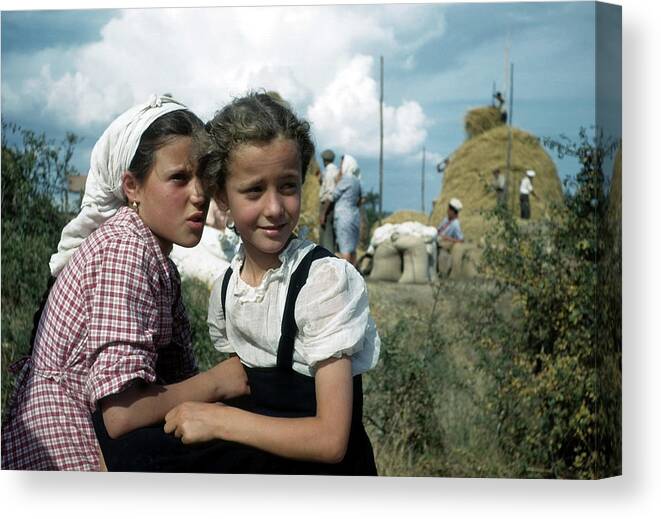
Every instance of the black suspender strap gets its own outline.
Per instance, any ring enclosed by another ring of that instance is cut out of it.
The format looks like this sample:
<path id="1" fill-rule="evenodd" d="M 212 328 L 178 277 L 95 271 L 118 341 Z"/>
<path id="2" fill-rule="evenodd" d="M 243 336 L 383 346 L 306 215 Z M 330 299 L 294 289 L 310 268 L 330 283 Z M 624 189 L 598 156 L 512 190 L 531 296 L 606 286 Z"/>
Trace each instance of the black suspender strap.
<path id="1" fill-rule="evenodd" d="M 231 267 L 228 267 L 222 281 L 221 290 L 221 302 L 223 313 L 223 317 L 227 323 L 226 304 L 226 297 L 228 285 L 233 271 Z"/>
<path id="2" fill-rule="evenodd" d="M 317 259 L 334 256 L 328 250 L 320 246 L 317 246 L 308 252 L 291 276 L 282 319 L 281 330 L 281 336 L 279 342 L 277 358 L 277 364 L 278 368 L 286 370 L 291 370 L 293 360 L 294 342 L 298 329 L 295 319 L 295 305 L 299 292 L 306 283 L 311 263 Z"/>
<path id="3" fill-rule="evenodd" d="M 320 246 L 316 246 L 306 254 L 291 276 L 284 309 L 281 326 L 281 336 L 279 341 L 277 357 L 277 365 L 279 369 L 290 370 L 292 366 L 295 338 L 298 332 L 298 328 L 295 319 L 295 308 L 296 300 L 300 291 L 305 284 L 308 276 L 311 263 L 317 259 L 334 256 L 326 249 Z M 221 289 L 221 303 L 224 317 L 227 322 L 226 311 L 226 297 L 229 281 L 232 274 L 232 269 L 228 268 L 223 278 Z"/>

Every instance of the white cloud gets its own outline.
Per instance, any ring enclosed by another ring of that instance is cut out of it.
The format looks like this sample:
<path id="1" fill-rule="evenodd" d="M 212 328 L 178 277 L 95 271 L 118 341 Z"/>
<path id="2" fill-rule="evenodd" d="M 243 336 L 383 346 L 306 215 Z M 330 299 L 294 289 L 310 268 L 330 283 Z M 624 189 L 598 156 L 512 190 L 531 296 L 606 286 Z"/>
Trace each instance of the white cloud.
<path id="1" fill-rule="evenodd" d="M 379 86 L 371 74 L 374 68 L 373 57 L 358 55 L 345 68 L 339 71 L 336 77 L 313 102 L 308 111 L 308 117 L 313 122 L 315 134 L 322 147 L 334 146 L 356 155 L 373 155 L 379 152 Z M 409 153 L 422 145 L 426 136 L 426 118 L 419 104 L 413 101 L 405 101 L 398 107 L 385 105 L 383 110 L 384 128 L 384 154 L 403 155 Z"/>
<path id="2" fill-rule="evenodd" d="M 48 60 L 44 62 L 44 52 L 23 55 L 16 69 L 3 70 L 3 105 L 15 103 L 10 109 L 14 114 L 19 106 L 30 107 L 39 106 L 43 115 L 74 131 L 105 123 L 132 104 L 144 100 L 153 92 L 170 92 L 187 104 L 203 118 L 207 118 L 232 97 L 254 88 L 276 90 L 293 103 L 301 114 L 310 114 L 319 141 L 354 145 L 353 153 L 374 154 L 378 146 L 378 86 L 373 77 L 372 56 L 385 55 L 391 63 L 408 60 L 408 66 L 415 65 L 410 57 L 415 49 L 443 30 L 442 11 L 414 5 L 382 6 L 270 7 L 202 9 L 127 9 L 103 27 L 99 41 L 73 49 L 48 49 Z M 427 119 L 418 102 L 412 100 L 385 106 L 386 151 L 396 154 L 408 153 L 424 140 Z"/>
<path id="3" fill-rule="evenodd" d="M 436 171 L 436 165 L 444 160 L 446 156 L 440 153 L 426 149 L 425 152 L 425 170 L 429 172 L 430 171 Z M 422 148 L 416 153 L 408 155 L 405 159 L 405 164 L 416 164 L 421 165 L 422 161 Z"/>

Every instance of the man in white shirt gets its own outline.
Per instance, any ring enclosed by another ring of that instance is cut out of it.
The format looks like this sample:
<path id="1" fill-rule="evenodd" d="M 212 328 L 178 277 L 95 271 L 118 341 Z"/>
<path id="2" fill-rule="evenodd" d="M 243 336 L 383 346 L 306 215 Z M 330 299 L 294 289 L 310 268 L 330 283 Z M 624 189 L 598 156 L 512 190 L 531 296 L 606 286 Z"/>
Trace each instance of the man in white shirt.
<path id="1" fill-rule="evenodd" d="M 320 245 L 324 247 L 334 254 L 335 250 L 335 236 L 333 228 L 333 201 L 332 197 L 336 184 L 336 178 L 339 172 L 337 166 L 333 163 L 335 156 L 334 151 L 327 149 L 322 152 L 321 156 L 324 167 L 320 179 L 321 185 L 319 194 L 320 202 Z"/>
<path id="2" fill-rule="evenodd" d="M 536 195 L 533 190 L 532 181 L 536 174 L 534 170 L 527 170 L 525 175 L 522 180 L 520 186 L 520 203 L 521 219 L 530 219 L 530 201 L 529 199 L 531 194 L 536 197 Z"/>
<path id="3" fill-rule="evenodd" d="M 444 241 L 450 244 L 457 243 L 463 243 L 464 237 L 458 217 L 459 213 L 463 206 L 460 200 L 456 198 L 452 198 L 449 203 L 447 215 L 438 227 L 437 230 L 437 242 L 440 246 Z"/>

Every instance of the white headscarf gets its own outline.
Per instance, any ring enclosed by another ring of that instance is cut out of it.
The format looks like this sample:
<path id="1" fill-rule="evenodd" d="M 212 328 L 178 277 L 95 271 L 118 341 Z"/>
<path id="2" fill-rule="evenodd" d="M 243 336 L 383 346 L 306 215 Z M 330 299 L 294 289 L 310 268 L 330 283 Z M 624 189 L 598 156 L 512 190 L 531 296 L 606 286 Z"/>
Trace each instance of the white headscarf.
<path id="1" fill-rule="evenodd" d="M 355 158 L 350 155 L 344 155 L 342 161 L 342 174 L 344 175 L 348 174 L 352 174 L 360 180 L 360 169 Z"/>
<path id="2" fill-rule="evenodd" d="M 64 227 L 58 247 L 58 252 L 51 256 L 49 264 L 52 275 L 57 276 L 81 243 L 98 227 L 116 213 L 119 208 L 127 202 L 122 187 L 122 176 L 128 169 L 137 149 L 142 133 L 159 117 L 173 111 L 188 108 L 182 104 L 167 96 L 158 96 L 153 94 L 147 102 L 134 106 L 115 119 L 104 132 L 95 145 L 91 154 L 91 161 L 79 214 Z"/>

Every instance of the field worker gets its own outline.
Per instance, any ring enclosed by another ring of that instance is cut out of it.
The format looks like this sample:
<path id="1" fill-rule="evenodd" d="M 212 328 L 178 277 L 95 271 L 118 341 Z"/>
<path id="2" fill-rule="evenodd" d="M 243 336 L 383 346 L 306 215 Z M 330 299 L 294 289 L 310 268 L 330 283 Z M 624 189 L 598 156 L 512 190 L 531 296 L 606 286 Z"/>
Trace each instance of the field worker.
<path id="1" fill-rule="evenodd" d="M 533 186 L 532 181 L 536 174 L 534 170 L 527 170 L 525 175 L 522 179 L 520 186 L 520 210 L 522 219 L 530 219 L 530 194 L 536 196 L 533 190 Z"/>
<path id="2" fill-rule="evenodd" d="M 337 184 L 332 196 L 335 203 L 335 212 L 333 221 L 338 249 L 340 256 L 356 266 L 356 254 L 360 233 L 360 206 L 363 200 L 360 179 L 360 169 L 354 157 L 345 154 L 340 161 L 340 171 L 336 179 Z"/>
<path id="3" fill-rule="evenodd" d="M 497 107 L 501 114 L 501 120 L 503 123 L 507 123 L 507 111 L 505 107 L 505 100 L 501 92 L 497 92 L 493 95 L 496 105 L 496 109 Z"/>
<path id="4" fill-rule="evenodd" d="M 335 154 L 331 149 L 325 149 L 321 155 L 324 168 L 321 174 L 321 185 L 319 194 L 320 202 L 320 245 L 334 253 L 335 251 L 335 234 L 333 229 L 334 203 L 332 197 L 336 184 L 336 178 L 339 172 L 338 167 L 334 164 Z"/>
<path id="5" fill-rule="evenodd" d="M 463 206 L 459 199 L 455 198 L 452 198 L 449 203 L 447 215 L 437 229 L 437 241 L 439 245 L 446 244 L 450 244 L 464 241 L 464 236 L 461 230 L 460 221 L 459 223 L 458 215 Z"/>
<path id="6" fill-rule="evenodd" d="M 505 177 L 502 173 L 499 168 L 495 168 L 492 172 L 493 176 L 493 187 L 496 194 L 496 200 L 498 205 L 504 206 L 506 203 L 506 198 L 507 194 L 506 189 L 506 181 Z"/>

